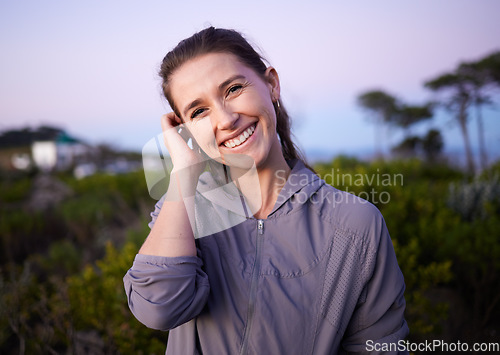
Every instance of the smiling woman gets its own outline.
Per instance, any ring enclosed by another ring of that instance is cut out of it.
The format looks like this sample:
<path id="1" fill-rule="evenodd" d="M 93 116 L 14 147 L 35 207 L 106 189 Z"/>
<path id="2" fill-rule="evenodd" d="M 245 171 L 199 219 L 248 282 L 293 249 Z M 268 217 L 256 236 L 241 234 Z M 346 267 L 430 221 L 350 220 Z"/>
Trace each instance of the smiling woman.
<path id="1" fill-rule="evenodd" d="M 393 344 L 407 336 L 408 328 L 404 319 L 404 282 L 385 223 L 379 211 L 370 203 L 326 184 L 307 165 L 291 140 L 289 117 L 280 101 L 281 88 L 277 70 L 265 64 L 261 57 L 237 31 L 210 27 L 184 40 L 165 57 L 160 70 L 164 93 L 173 111 L 162 117 L 163 137 L 173 163 L 168 189 L 152 213 L 151 230 L 124 281 L 130 309 L 139 320 L 151 328 L 169 330 L 167 354 L 333 354 L 341 352 L 367 352 L 366 343 Z"/>

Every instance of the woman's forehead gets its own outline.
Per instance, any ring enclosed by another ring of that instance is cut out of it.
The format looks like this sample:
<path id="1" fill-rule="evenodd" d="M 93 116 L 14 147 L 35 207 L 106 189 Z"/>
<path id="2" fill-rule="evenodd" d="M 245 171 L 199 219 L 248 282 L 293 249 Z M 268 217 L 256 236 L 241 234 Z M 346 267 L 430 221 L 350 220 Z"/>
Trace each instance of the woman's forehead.
<path id="1" fill-rule="evenodd" d="M 217 90 L 221 84 L 229 78 L 237 76 L 241 76 L 248 80 L 258 76 L 253 70 L 241 62 L 235 55 L 228 53 L 210 53 L 195 57 L 185 63 L 173 73 L 170 82 L 170 91 L 174 102 L 178 102 L 196 95 L 212 90 Z"/>
<path id="2" fill-rule="evenodd" d="M 235 74 L 235 72 L 243 72 L 241 73 L 253 72 L 253 70 L 244 65 L 235 55 L 228 53 L 210 53 L 201 55 L 189 60 L 179 67 L 174 73 L 172 77 L 171 83 L 177 82 L 184 83 L 188 83 L 192 80 L 197 80 L 197 81 L 205 79 L 210 80 L 216 80 L 226 76 L 231 76 Z"/>

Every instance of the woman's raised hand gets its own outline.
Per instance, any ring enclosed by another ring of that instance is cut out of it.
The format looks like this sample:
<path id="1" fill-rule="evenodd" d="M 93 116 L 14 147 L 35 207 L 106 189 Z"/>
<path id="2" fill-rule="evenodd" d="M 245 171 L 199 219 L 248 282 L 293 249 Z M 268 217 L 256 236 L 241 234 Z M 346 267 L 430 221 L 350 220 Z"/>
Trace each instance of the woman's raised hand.
<path id="1" fill-rule="evenodd" d="M 194 138 L 190 134 L 188 130 L 184 125 L 181 120 L 174 112 L 171 112 L 162 116 L 161 121 L 165 145 L 171 157 L 173 166 L 173 172 L 183 171 L 183 173 L 189 173 L 193 179 L 197 179 L 204 169 L 206 162 L 201 153 L 201 150 Z M 193 148 L 191 149 L 187 143 L 190 137 L 191 139 Z"/>
<path id="2" fill-rule="evenodd" d="M 175 113 L 171 112 L 162 116 L 161 120 L 164 142 L 172 160 L 173 168 L 170 176 L 168 189 L 160 211 L 151 231 L 138 253 L 143 254 L 169 257 L 184 256 L 196 256 L 196 249 L 194 238 L 195 219 L 194 214 L 194 197 L 199 176 L 203 170 L 206 163 L 198 151 L 199 147 L 193 139 L 193 150 L 188 145 L 189 133 Z"/>

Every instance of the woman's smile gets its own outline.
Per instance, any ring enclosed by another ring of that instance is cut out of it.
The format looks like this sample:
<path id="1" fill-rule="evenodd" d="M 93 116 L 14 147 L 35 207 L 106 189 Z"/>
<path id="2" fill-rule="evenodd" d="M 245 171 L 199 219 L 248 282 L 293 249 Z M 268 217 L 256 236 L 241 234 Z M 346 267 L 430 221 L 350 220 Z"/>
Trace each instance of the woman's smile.
<path id="1" fill-rule="evenodd" d="M 240 134 L 238 134 L 235 138 L 231 138 L 224 141 L 224 142 L 221 144 L 227 148 L 233 149 L 233 148 L 242 146 L 246 142 L 248 142 L 253 135 L 255 131 L 257 123 L 254 123 Z"/>

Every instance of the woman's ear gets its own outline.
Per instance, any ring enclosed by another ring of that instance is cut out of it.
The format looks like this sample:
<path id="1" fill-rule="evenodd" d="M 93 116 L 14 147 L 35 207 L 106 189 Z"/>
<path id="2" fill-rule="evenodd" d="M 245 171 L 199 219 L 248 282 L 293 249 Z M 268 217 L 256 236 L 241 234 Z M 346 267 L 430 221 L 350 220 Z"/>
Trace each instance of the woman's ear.
<path id="1" fill-rule="evenodd" d="M 278 74 L 276 70 L 272 67 L 268 67 L 265 73 L 265 77 L 270 88 L 271 92 L 271 97 L 273 102 L 277 101 L 280 97 L 280 83 Z"/>

